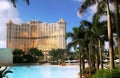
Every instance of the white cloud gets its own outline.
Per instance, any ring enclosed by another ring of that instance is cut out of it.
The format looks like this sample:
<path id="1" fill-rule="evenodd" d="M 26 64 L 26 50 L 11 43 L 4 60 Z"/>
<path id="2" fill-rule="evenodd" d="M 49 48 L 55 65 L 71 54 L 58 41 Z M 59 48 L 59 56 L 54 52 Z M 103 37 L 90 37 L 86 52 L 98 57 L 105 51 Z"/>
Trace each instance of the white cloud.
<path id="1" fill-rule="evenodd" d="M 104 15 L 100 18 L 100 22 L 105 21 L 107 20 L 107 16 L 105 15 Z"/>
<path id="2" fill-rule="evenodd" d="M 0 3 L 0 7 L 1 5 L 0 10 L 0 48 L 5 48 L 6 46 L 6 24 L 9 20 L 13 20 L 14 23 L 20 23 L 23 21 L 19 18 L 19 14 L 17 9 L 13 7 L 13 5 L 9 2 L 6 0 L 1 0 Z"/>
<path id="3" fill-rule="evenodd" d="M 107 16 L 106 15 L 102 15 L 104 16 L 101 16 L 100 21 L 104 21 L 107 20 Z M 114 9 L 114 6 L 111 4 L 109 4 L 111 12 L 112 11 L 113 13 Z"/>
<path id="4" fill-rule="evenodd" d="M 90 7 L 90 12 L 89 10 L 90 14 L 88 20 L 92 20 L 92 17 L 95 12 L 96 14 L 97 8 L 97 4 L 94 5 Z"/>
<path id="5" fill-rule="evenodd" d="M 67 38 L 67 45 L 73 40 L 71 38 Z"/>
<path id="6" fill-rule="evenodd" d="M 99 4 L 96 4 L 92 6 L 87 9 L 85 13 L 81 15 L 77 12 L 78 17 L 82 19 L 84 19 L 84 18 L 90 21 L 92 20 L 93 13 L 94 14 L 97 10 L 97 5 Z M 103 15 L 100 19 L 100 21 L 104 21 L 107 20 L 107 16 Z M 114 8 L 113 4 L 109 4 L 111 12 L 112 11 L 114 11 Z M 84 2 L 81 0 L 73 0 L 79 2 Z"/>

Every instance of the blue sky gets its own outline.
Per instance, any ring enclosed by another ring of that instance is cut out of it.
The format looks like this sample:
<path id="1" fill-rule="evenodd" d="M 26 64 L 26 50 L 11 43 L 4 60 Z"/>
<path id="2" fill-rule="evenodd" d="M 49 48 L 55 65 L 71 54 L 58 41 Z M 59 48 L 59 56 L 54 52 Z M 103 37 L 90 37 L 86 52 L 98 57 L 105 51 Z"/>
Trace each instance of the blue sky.
<path id="1" fill-rule="evenodd" d="M 25 0 L 18 0 L 17 4 L 17 8 L 14 8 L 12 4 L 8 1 L 10 0 L 0 0 L 0 7 L 1 5 L 0 12 L 0 48 L 5 48 L 6 46 L 6 23 L 10 20 L 12 20 L 14 23 L 19 24 L 23 22 L 27 22 L 31 20 L 38 20 L 42 22 L 46 22 L 51 23 L 56 22 L 61 18 L 65 18 L 63 19 L 67 22 L 67 26 L 66 28 L 67 32 L 72 32 L 72 28 L 74 27 L 78 27 L 80 25 L 80 21 L 85 19 L 87 20 L 91 20 L 91 18 L 94 12 L 96 11 L 95 6 L 90 7 L 88 11 L 86 11 L 86 13 L 82 16 L 78 16 L 77 14 L 79 7 L 80 9 L 81 1 L 84 1 L 82 0 L 30 0 L 30 6 L 27 6 L 25 2 L 23 1 Z M 67 40 L 68 42 L 70 41 L 68 40 Z"/>
<path id="2" fill-rule="evenodd" d="M 87 19 L 88 17 L 89 16 L 78 17 L 77 12 L 80 6 L 80 5 L 79 1 L 75 0 L 77 1 L 73 0 L 30 0 L 30 6 L 28 6 L 22 1 L 19 0 L 17 6 L 17 10 L 18 8 L 19 15 L 22 20 L 28 22 L 26 21 L 33 20 L 39 20 L 43 22 L 57 22 L 61 17 L 64 18 L 67 23 L 67 32 L 72 31 L 72 29 L 74 26 L 78 26 L 80 25 L 80 21 L 84 19 L 82 18 Z"/>
<path id="3" fill-rule="evenodd" d="M 43 22 L 57 22 L 61 17 L 64 18 L 64 19 L 67 23 L 67 31 L 71 31 L 73 26 L 78 26 L 81 19 L 77 16 L 77 11 L 79 7 L 79 3 L 72 0 L 30 0 L 30 6 L 27 6 L 27 5 L 22 2 L 24 1 L 22 1 L 18 3 L 18 8 L 17 6 L 20 16 L 20 18 L 25 21 L 34 20 L 39 20 Z"/>

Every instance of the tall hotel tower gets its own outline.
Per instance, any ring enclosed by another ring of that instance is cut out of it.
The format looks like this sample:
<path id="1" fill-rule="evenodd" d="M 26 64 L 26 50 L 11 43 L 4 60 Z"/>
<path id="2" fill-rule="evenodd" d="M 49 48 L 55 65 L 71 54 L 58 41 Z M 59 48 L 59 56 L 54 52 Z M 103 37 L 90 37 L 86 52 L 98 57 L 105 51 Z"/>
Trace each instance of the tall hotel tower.
<path id="1" fill-rule="evenodd" d="M 58 22 L 52 23 L 47 23 L 43 22 L 45 23 L 38 21 L 31 21 L 28 23 L 22 23 L 21 25 L 15 24 L 11 21 L 10 20 L 8 24 L 7 22 L 7 48 L 11 48 L 14 49 L 18 48 L 23 50 L 26 51 L 30 48 L 36 47 L 37 48 L 45 52 L 47 52 L 51 50 L 51 49 L 55 49 L 59 48 L 64 49 L 66 48 L 66 42 L 65 38 L 66 30 L 66 22 L 61 18 Z"/>

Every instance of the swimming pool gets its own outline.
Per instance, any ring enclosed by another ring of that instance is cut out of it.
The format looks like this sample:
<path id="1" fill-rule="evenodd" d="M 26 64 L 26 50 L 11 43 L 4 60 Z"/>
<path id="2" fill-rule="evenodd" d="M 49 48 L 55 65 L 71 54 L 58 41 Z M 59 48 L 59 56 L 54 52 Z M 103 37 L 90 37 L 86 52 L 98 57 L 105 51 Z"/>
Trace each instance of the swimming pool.
<path id="1" fill-rule="evenodd" d="M 9 74 L 8 73 L 8 78 L 77 78 L 78 75 L 77 75 L 79 71 L 79 68 L 78 67 L 70 66 L 14 66 L 16 67 L 12 67 L 11 70 L 14 72 Z"/>

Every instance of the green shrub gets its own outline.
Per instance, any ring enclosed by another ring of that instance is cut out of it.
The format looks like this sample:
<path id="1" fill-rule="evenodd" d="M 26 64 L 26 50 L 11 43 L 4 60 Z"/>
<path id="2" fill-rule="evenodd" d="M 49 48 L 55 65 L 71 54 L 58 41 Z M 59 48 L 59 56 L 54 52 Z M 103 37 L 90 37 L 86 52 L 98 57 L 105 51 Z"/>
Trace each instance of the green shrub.
<path id="1" fill-rule="evenodd" d="M 120 78 L 120 70 L 118 69 L 115 69 L 115 71 L 114 69 L 110 75 L 110 78 Z"/>
<path id="2" fill-rule="evenodd" d="M 110 73 L 110 69 L 106 69 L 104 70 L 100 70 L 96 71 L 95 75 L 91 78 L 120 78 L 120 70 L 118 69 L 113 69 Z"/>
<path id="3" fill-rule="evenodd" d="M 84 74 L 89 74 L 89 67 L 85 68 L 82 72 Z M 91 68 L 91 74 L 94 74 L 96 72 L 96 68 Z"/>
<path id="4" fill-rule="evenodd" d="M 90 78 L 89 75 L 90 77 L 89 67 L 88 67 L 83 70 L 82 71 L 82 76 L 84 76 L 84 78 Z M 96 68 L 91 68 L 91 75 L 95 74 L 96 70 Z"/>
<path id="5" fill-rule="evenodd" d="M 83 75 L 84 74 L 86 74 L 86 72 L 90 69 L 88 67 L 82 70 Z"/>

